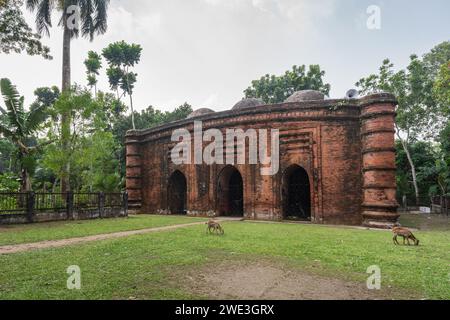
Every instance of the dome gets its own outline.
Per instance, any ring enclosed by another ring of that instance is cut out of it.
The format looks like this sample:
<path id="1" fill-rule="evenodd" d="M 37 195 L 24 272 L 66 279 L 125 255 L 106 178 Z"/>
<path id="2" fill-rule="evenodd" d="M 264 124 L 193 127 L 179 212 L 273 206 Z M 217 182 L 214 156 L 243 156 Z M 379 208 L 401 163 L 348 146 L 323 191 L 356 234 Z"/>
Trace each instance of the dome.
<path id="1" fill-rule="evenodd" d="M 208 108 L 201 108 L 192 112 L 187 118 L 192 118 L 207 114 L 214 113 L 215 113 L 215 111 Z"/>
<path id="2" fill-rule="evenodd" d="M 317 100 L 324 100 L 325 97 L 324 94 L 319 91 L 313 90 L 302 90 L 296 92 L 284 101 L 288 103 L 291 102 L 314 101 Z"/>
<path id="3" fill-rule="evenodd" d="M 264 103 L 261 99 L 255 98 L 245 98 L 247 99 L 243 99 L 237 103 L 233 106 L 232 110 L 236 110 L 250 108 L 259 106 L 264 105 Z"/>

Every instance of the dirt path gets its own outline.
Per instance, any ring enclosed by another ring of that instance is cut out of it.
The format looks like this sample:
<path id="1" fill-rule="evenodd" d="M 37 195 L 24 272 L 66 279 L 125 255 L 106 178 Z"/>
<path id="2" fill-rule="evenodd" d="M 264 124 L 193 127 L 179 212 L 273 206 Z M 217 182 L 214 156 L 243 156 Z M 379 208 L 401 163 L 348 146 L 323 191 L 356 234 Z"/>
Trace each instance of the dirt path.
<path id="1" fill-rule="evenodd" d="M 106 234 L 101 234 L 89 236 L 72 238 L 58 240 L 54 240 L 20 244 L 14 245 L 0 246 L 0 255 L 9 254 L 33 250 L 40 249 L 51 248 L 55 248 L 77 244 L 90 242 L 109 239 L 120 238 L 129 236 L 149 233 L 162 231 L 171 230 L 192 226 L 204 224 L 206 222 L 194 222 L 196 223 L 180 224 L 174 225 L 161 227 L 157 227 L 138 230 L 125 231 Z"/>
<path id="2" fill-rule="evenodd" d="M 289 267 L 282 264 L 264 261 L 241 262 L 227 261 L 217 265 L 204 267 L 189 274 L 184 277 L 184 287 L 190 291 L 211 299 L 242 300 L 346 300 L 363 300 L 393 298 L 392 292 L 368 290 L 365 283 L 351 282 L 339 279 L 320 276 Z"/>

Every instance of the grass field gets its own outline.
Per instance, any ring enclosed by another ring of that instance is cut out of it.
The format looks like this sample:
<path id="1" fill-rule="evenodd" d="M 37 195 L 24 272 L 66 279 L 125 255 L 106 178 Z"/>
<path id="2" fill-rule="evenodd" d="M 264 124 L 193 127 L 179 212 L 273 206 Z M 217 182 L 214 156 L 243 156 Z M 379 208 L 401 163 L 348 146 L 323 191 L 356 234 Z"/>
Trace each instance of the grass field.
<path id="1" fill-rule="evenodd" d="M 166 231 L 55 249 L 48 249 L 0 256 L 0 299 L 176 299 L 180 298 L 195 299 L 207 297 L 194 293 L 185 286 L 187 274 L 191 274 L 204 267 L 223 261 L 244 261 L 249 264 L 262 259 L 288 265 L 294 269 L 351 281 L 363 282 L 367 279 L 366 268 L 371 265 L 379 265 L 382 273 L 382 286 L 395 293 L 394 298 L 411 297 L 433 299 L 450 299 L 450 233 L 446 231 L 421 231 L 415 232 L 422 242 L 420 247 L 393 246 L 390 233 L 386 231 L 374 231 L 337 227 L 295 224 L 244 222 L 225 222 L 225 236 L 206 236 L 204 226 L 198 225 L 170 231 Z M 84 234 L 111 231 L 109 224 L 117 230 L 129 229 L 139 219 L 146 223 L 145 227 L 175 224 L 194 221 L 190 218 L 147 216 L 119 221 L 93 221 L 81 226 Z M 20 243 L 26 239 L 40 239 L 44 234 L 54 236 L 53 232 L 42 225 L 18 227 Z M 66 285 L 67 275 L 66 270 L 69 265 L 79 265 L 82 273 L 82 290 L 67 290 Z M 74 227 L 63 224 L 56 227 L 59 238 L 68 235 L 81 235 L 80 230 L 74 231 Z M 3 243 L 12 243 L 2 230 L 0 234 Z"/>
<path id="2" fill-rule="evenodd" d="M 206 220 L 202 218 L 195 218 L 179 216 L 169 217 L 150 215 L 139 215 L 137 216 L 130 216 L 127 218 L 122 218 L 76 221 L 66 221 L 45 223 L 21 225 L 0 226 L 0 246 L 7 245 L 41 241 L 62 239 L 110 233 L 122 231 L 135 230 L 187 223 Z"/>

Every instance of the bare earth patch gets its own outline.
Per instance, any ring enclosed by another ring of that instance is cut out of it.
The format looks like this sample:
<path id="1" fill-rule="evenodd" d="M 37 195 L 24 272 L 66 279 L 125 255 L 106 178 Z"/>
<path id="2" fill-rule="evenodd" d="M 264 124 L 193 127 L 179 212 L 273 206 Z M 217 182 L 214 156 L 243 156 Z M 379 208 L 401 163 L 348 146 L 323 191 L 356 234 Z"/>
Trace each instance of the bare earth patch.
<path id="1" fill-rule="evenodd" d="M 385 299 L 379 292 L 366 289 L 365 283 L 348 282 L 343 280 L 319 276 L 297 270 L 278 264 L 263 261 L 261 262 L 224 262 L 218 265 L 204 267 L 191 273 L 186 277 L 187 281 L 186 286 L 189 291 L 213 299 L 223 299 L 254 300 L 258 299 L 267 300 L 350 300 Z"/>

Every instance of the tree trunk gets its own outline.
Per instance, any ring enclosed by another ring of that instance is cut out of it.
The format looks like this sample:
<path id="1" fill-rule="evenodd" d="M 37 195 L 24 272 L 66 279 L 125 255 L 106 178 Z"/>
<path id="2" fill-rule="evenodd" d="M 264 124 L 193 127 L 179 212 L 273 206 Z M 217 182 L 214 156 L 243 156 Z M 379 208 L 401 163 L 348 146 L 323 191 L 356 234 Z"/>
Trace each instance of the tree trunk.
<path id="1" fill-rule="evenodd" d="M 26 169 L 22 169 L 22 177 L 21 192 L 23 193 L 27 192 L 32 191 L 31 184 L 31 179 L 29 173 Z"/>
<path id="2" fill-rule="evenodd" d="M 67 26 L 67 16 L 65 16 L 64 21 L 63 49 L 62 81 L 62 92 L 70 91 L 71 87 L 71 74 L 70 55 L 71 33 Z M 69 130 L 68 134 L 62 133 L 62 146 L 64 154 L 69 155 L 70 123 L 70 114 L 64 112 L 61 116 L 61 127 Z M 61 192 L 64 193 L 70 191 L 70 159 L 67 159 L 66 163 L 63 165 L 61 179 Z"/>
<path id="3" fill-rule="evenodd" d="M 132 94 L 129 94 L 130 100 L 131 113 L 132 127 L 134 131 L 136 129 L 135 124 L 134 112 L 133 105 Z"/>
<path id="4" fill-rule="evenodd" d="M 418 206 L 420 202 L 419 197 L 419 188 L 418 188 L 416 172 L 414 162 L 413 164 L 412 158 L 410 153 L 406 142 L 402 139 L 400 139 L 402 146 L 407 156 L 408 162 L 410 166 L 413 180 L 413 184 L 415 192 L 416 205 Z"/>

